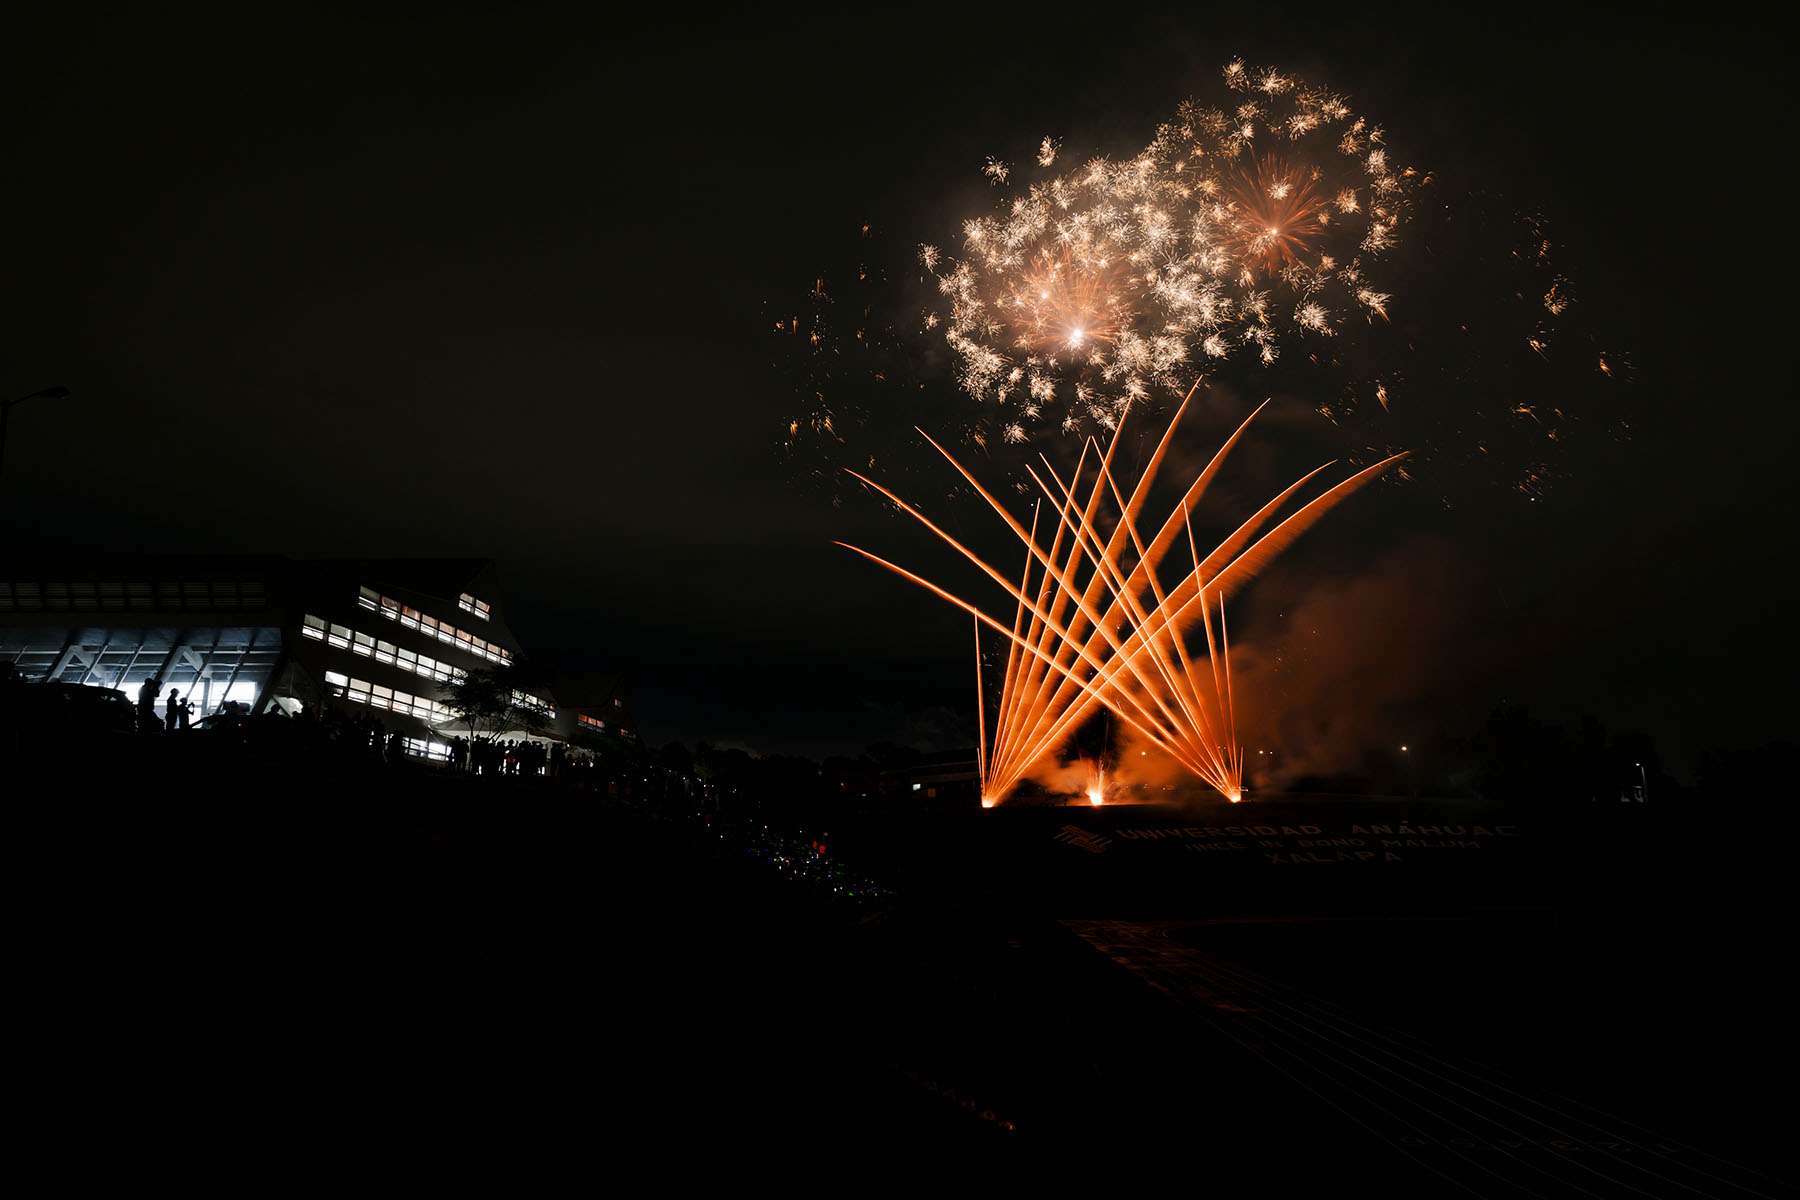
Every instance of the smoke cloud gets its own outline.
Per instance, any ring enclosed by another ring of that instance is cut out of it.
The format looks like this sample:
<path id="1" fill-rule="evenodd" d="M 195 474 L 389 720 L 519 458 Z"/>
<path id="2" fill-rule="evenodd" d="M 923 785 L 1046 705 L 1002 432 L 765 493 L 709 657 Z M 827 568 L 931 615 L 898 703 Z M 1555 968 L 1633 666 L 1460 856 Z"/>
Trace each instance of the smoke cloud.
<path id="1" fill-rule="evenodd" d="M 1392 752 L 1403 744 L 1421 743 L 1441 729 L 1460 731 L 1489 706 L 1482 684 L 1499 667 L 1493 642 L 1473 635 L 1493 590 L 1483 564 L 1437 536 L 1420 535 L 1355 572 L 1331 574 L 1306 584 L 1291 570 L 1279 571 L 1251 593 L 1245 636 L 1233 640 L 1232 667 L 1237 686 L 1238 731 L 1254 774 L 1258 750 L 1277 751 L 1275 768 L 1256 774 L 1260 787 L 1281 786 L 1305 775 L 1355 771 L 1369 752 Z"/>

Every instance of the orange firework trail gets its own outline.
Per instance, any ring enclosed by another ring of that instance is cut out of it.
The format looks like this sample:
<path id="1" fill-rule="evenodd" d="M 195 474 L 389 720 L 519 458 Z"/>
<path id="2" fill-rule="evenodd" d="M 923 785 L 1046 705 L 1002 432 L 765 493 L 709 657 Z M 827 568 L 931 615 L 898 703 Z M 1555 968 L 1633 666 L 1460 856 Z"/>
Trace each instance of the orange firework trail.
<path id="1" fill-rule="evenodd" d="M 979 761 L 984 807 L 1003 799 L 1091 713 L 1101 706 L 1231 801 L 1242 798 L 1243 751 L 1237 740 L 1224 601 L 1329 509 L 1405 455 L 1390 457 L 1339 483 L 1270 527 L 1277 514 L 1326 464 L 1293 482 L 1202 557 L 1189 515 L 1255 414 L 1234 432 L 1146 540 L 1140 524 L 1151 489 L 1187 407 L 1185 399 L 1139 477 L 1124 491 L 1113 463 L 1117 435 L 1103 451 L 1090 438 L 1066 482 L 1044 461 L 1045 477 L 1032 473 L 1043 494 L 1027 529 L 947 451 L 931 442 L 1017 536 L 1025 550 L 1025 567 L 1015 582 L 892 492 L 863 476 L 850 472 L 919 521 L 1002 588 L 1015 604 L 1008 623 L 921 576 L 855 546 L 846 547 L 934 592 L 1005 638 L 1008 650 L 991 744 L 982 701 Z M 1165 585 L 1169 552 L 1185 543 L 1189 565 Z"/>

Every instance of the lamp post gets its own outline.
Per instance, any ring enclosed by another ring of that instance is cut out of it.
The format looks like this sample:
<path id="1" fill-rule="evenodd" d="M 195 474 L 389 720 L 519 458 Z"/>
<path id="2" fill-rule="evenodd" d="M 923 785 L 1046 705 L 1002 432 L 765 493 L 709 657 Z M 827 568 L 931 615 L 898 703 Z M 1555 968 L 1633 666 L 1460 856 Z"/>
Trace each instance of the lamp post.
<path id="1" fill-rule="evenodd" d="M 1640 778 L 1641 784 L 1639 801 L 1647 803 L 1647 775 L 1642 763 L 1635 764 L 1640 771 Z"/>
<path id="2" fill-rule="evenodd" d="M 65 399 L 71 394 L 68 388 L 60 386 L 51 386 L 26 395 L 0 402 L 0 475 L 3 475 L 7 428 L 12 407 L 25 401 L 38 398 L 57 399 Z"/>

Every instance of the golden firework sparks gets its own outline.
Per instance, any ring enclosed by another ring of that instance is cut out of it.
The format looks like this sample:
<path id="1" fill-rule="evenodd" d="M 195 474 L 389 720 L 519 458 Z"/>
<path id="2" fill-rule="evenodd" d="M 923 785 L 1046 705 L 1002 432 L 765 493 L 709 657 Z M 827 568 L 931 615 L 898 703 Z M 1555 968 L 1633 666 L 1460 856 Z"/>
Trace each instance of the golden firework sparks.
<path id="1" fill-rule="evenodd" d="M 1225 68 L 1226 105 L 1189 100 L 1141 153 L 1120 162 L 1101 158 L 1013 194 L 997 214 L 965 222 L 961 258 L 925 248 L 920 258 L 949 302 L 945 335 L 959 359 L 958 382 L 978 399 L 1018 405 L 1022 392 L 1008 377 L 1013 367 L 1085 389 L 1087 395 L 1054 415 L 1034 395 L 1035 414 L 1003 417 L 1009 437 L 1051 417 L 1064 429 L 1111 426 L 1126 405 L 1160 387 L 1180 396 L 1216 362 L 1242 351 L 1273 363 L 1284 339 L 1341 333 L 1340 313 L 1385 317 L 1392 295 L 1369 282 L 1370 267 L 1395 241 L 1415 173 L 1392 166 L 1381 130 L 1352 115 L 1344 99 L 1275 71 L 1234 62 Z M 1046 137 L 1035 158 L 1042 169 L 1056 163 L 1061 145 Z M 984 172 L 997 187 L 1012 178 L 1008 164 L 990 158 Z M 1060 387 L 1057 394 L 1073 400 L 1077 387 Z"/>

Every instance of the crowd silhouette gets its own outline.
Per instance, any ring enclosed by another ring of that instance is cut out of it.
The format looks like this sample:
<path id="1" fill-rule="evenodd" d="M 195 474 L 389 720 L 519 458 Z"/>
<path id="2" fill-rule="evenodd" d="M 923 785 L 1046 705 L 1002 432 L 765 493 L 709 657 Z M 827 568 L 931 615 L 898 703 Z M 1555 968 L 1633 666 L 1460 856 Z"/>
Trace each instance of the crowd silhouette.
<path id="1" fill-rule="evenodd" d="M 52 691 L 25 680 L 11 664 L 1 664 L 4 701 L 0 716 L 8 734 L 7 745 L 22 750 L 28 742 L 90 739 L 98 734 L 161 740 L 179 734 L 181 746 L 247 748 L 272 759 L 298 764 L 349 765 L 366 769 L 427 771 L 490 782 L 505 780 L 532 785 L 554 785 L 580 791 L 630 792 L 629 764 L 607 762 L 589 750 L 574 747 L 550 734 L 527 732 L 495 736 L 430 734 L 387 724 L 376 710 L 328 701 L 321 711 L 293 699 L 270 705 L 260 714 L 236 700 L 227 700 L 199 719 L 193 697 L 155 675 L 139 684 L 134 707 L 135 727 L 94 729 L 46 702 Z M 113 742 L 112 748 L 127 750 L 127 743 Z"/>

